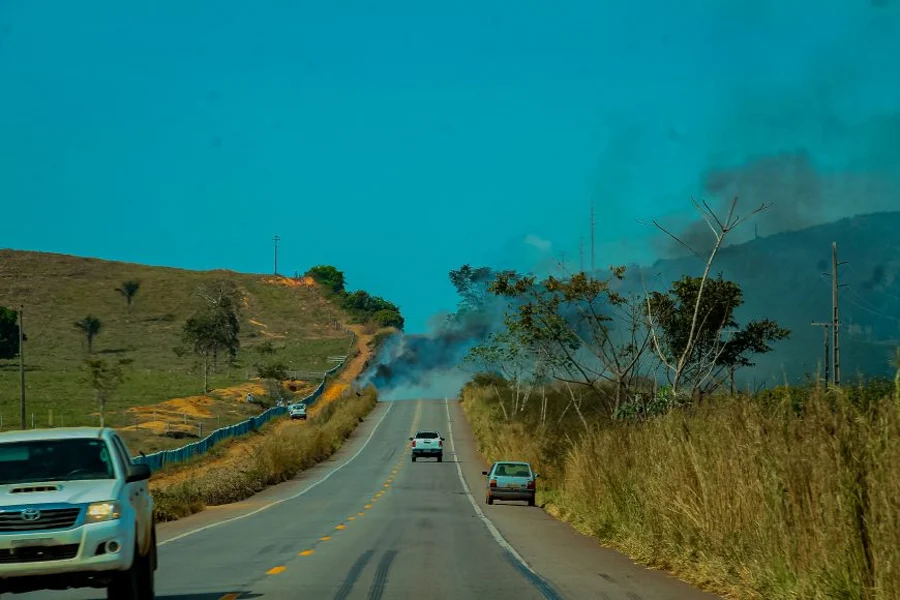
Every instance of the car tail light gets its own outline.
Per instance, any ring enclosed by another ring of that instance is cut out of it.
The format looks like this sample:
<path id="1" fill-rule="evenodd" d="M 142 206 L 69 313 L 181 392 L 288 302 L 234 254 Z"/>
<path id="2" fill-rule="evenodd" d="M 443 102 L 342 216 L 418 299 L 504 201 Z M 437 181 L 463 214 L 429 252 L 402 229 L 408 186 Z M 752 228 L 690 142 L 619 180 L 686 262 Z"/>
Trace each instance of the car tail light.
<path id="1" fill-rule="evenodd" d="M 491 479 L 489 483 L 489 487 L 494 488 L 498 487 L 497 486 L 497 480 L 495 479 Z"/>
<path id="2" fill-rule="evenodd" d="M 417 447 L 416 446 L 416 442 L 417 441 L 413 440 L 411 446 L 413 448 Z"/>
<path id="3" fill-rule="evenodd" d="M 439 442 L 439 447 L 441 447 L 442 449 L 443 445 L 443 441 L 439 441 L 438 444 Z"/>
<path id="4" fill-rule="evenodd" d="M 534 489 L 535 489 L 535 481 L 533 480 L 529 480 L 527 483 L 527 489 L 531 490 Z"/>

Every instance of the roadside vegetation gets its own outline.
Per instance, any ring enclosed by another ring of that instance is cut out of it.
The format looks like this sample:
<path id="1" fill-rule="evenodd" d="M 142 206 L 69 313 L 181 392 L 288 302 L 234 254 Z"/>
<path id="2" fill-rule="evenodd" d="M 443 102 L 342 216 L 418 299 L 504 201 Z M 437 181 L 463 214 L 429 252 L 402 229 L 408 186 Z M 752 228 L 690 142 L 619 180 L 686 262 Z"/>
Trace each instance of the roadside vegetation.
<path id="1" fill-rule="evenodd" d="M 765 391 L 741 390 L 741 375 L 750 372 L 757 356 L 770 352 L 791 333 L 769 318 L 739 323 L 735 311 L 743 302 L 741 286 L 714 274 L 714 261 L 727 236 L 740 224 L 735 203 L 721 216 L 704 204 L 697 205 L 713 232 L 700 276 L 685 276 L 661 290 L 625 293 L 626 269 L 613 267 L 606 278 L 582 272 L 539 278 L 466 266 L 450 275 L 462 298 L 458 315 L 502 307 L 503 325 L 470 351 L 466 360 L 477 374 L 462 391 L 462 405 L 487 460 L 528 459 L 543 476 L 538 499 L 544 508 L 583 531 L 649 565 L 671 571 L 696 584 L 733 597 L 770 599 L 807 598 L 883 599 L 900 597 L 900 466 L 900 352 L 895 379 L 862 381 L 836 386 L 815 376 L 804 386 L 786 385 Z"/>
<path id="2" fill-rule="evenodd" d="M 404 321 L 399 308 L 394 304 L 380 297 L 372 295 L 363 290 L 350 292 L 345 289 L 346 282 L 344 274 L 333 266 L 321 265 L 310 268 L 305 275 L 324 287 L 338 306 L 349 313 L 355 323 L 369 325 L 379 328 L 393 328 L 401 331 L 404 326 Z"/>
<path id="3" fill-rule="evenodd" d="M 268 425 L 253 435 L 260 436 L 260 442 L 249 452 L 232 462 L 209 467 L 177 483 L 164 486 L 155 485 L 151 479 L 151 488 L 156 506 L 157 519 L 164 521 L 176 520 L 200 511 L 205 507 L 227 504 L 243 500 L 268 487 L 291 479 L 300 472 L 330 457 L 377 404 L 377 392 L 372 387 L 358 393 L 350 389 L 340 398 L 328 403 L 306 421 L 282 423 L 277 436 L 269 434 L 274 425 Z"/>

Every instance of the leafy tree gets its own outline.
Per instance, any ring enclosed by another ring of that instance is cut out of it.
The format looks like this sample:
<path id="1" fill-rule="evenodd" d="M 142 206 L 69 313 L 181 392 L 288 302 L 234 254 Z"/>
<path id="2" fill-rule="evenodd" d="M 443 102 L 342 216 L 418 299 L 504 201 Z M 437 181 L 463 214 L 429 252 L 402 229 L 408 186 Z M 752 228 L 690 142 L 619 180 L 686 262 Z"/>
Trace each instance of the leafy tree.
<path id="1" fill-rule="evenodd" d="M 140 288 L 140 282 L 132 280 L 122 282 L 121 286 L 116 288 L 116 291 L 120 293 L 125 299 L 129 313 L 131 312 L 134 298 Z"/>
<path id="2" fill-rule="evenodd" d="M 345 289 L 345 277 L 343 273 L 333 266 L 327 265 L 321 265 L 310 268 L 304 275 L 309 276 L 318 283 L 323 286 L 338 294 L 342 294 Z"/>
<path id="3" fill-rule="evenodd" d="M 82 319 L 74 323 L 74 327 L 84 335 L 87 341 L 88 353 L 92 353 L 94 338 L 99 334 L 102 329 L 102 322 L 97 318 L 89 314 Z"/>
<path id="4" fill-rule="evenodd" d="M 288 367 L 282 363 L 271 363 L 273 364 L 261 365 L 257 365 L 257 375 L 262 379 L 272 379 L 280 382 L 289 379 Z"/>
<path id="5" fill-rule="evenodd" d="M 102 359 L 86 359 L 84 365 L 87 382 L 95 392 L 98 404 L 101 427 L 105 425 L 105 407 L 110 395 L 117 389 L 124 379 L 123 366 L 130 364 L 131 359 L 121 359 L 116 362 L 110 363 Z"/>
<path id="6" fill-rule="evenodd" d="M 4 307 L 0 306 L 0 360 L 14 358 L 18 356 L 19 348 L 19 335 L 18 312 Z"/>
<path id="7" fill-rule="evenodd" d="M 460 297 L 459 312 L 466 312 L 479 310 L 485 307 L 492 296 L 489 289 L 497 274 L 490 267 L 473 267 L 466 264 L 458 269 L 449 271 L 449 279 Z"/>
<path id="8" fill-rule="evenodd" d="M 742 367 L 753 366 L 752 357 L 773 351 L 769 344 L 788 338 L 791 332 L 769 319 L 749 322 L 743 327 L 736 322 L 733 312 L 745 302 L 739 284 L 723 279 L 720 274 L 716 279 L 686 276 L 672 284 L 671 288 L 667 293 L 653 292 L 647 298 L 647 308 L 653 323 L 653 346 L 665 364 L 670 367 L 683 360 L 683 367 L 679 370 L 672 368 L 667 369 L 673 389 L 678 382 L 693 393 L 706 393 L 720 386 L 726 375 L 733 377 L 734 371 Z"/>
<path id="9" fill-rule="evenodd" d="M 373 315 L 372 320 L 381 327 L 393 327 L 402 330 L 406 321 L 398 310 L 383 309 L 378 311 Z"/>
<path id="10" fill-rule="evenodd" d="M 608 279 L 596 278 L 585 273 L 577 273 L 566 279 L 551 276 L 539 282 L 534 276 L 524 276 L 513 273 L 500 273 L 490 287 L 491 291 L 512 301 L 515 308 L 508 316 L 508 329 L 515 337 L 517 342 L 548 375 L 563 383 L 570 392 L 573 406 L 585 422 L 571 385 L 584 387 L 597 402 L 596 408 L 608 416 L 614 415 L 619 405 L 630 398 L 636 387 L 645 381 L 640 377 L 649 343 L 639 299 L 622 296 L 614 290 L 613 282 L 625 277 L 624 267 L 613 267 Z"/>
<path id="11" fill-rule="evenodd" d="M 224 352 L 228 355 L 230 361 L 234 361 L 240 348 L 239 300 L 240 296 L 239 292 L 232 282 L 218 282 L 210 286 L 200 288 L 196 294 L 206 300 L 206 304 L 189 318 L 183 327 L 182 338 L 184 345 L 203 359 L 204 385 L 204 393 L 209 390 L 208 379 L 211 364 L 215 365 L 220 354 Z"/>

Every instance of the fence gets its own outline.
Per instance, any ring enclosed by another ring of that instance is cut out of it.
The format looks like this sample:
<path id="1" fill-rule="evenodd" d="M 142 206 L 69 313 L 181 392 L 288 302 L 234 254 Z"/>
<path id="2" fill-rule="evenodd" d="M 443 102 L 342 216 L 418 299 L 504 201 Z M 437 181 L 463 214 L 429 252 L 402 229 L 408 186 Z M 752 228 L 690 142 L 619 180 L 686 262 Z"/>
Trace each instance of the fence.
<path id="1" fill-rule="evenodd" d="M 286 413 L 288 408 L 281 406 L 277 406 L 269 409 L 261 414 L 235 424 L 217 429 L 201 440 L 176 449 L 161 451 L 152 454 L 133 457 L 135 463 L 147 464 L 152 471 L 157 471 L 168 465 L 181 463 L 207 452 L 216 444 L 226 439 L 243 435 L 256 430 L 273 419 Z M 341 363 L 325 372 L 323 380 L 313 392 L 301 400 L 309 407 L 315 403 L 322 394 L 328 382 L 328 377 L 338 371 L 345 363 Z"/>

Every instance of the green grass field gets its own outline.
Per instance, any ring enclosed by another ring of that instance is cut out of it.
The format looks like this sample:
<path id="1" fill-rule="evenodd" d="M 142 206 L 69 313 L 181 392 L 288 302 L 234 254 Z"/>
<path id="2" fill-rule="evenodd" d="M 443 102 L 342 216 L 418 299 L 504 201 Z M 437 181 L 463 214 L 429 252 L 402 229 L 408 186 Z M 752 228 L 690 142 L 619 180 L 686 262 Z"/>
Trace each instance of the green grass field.
<path id="1" fill-rule="evenodd" d="M 173 349 L 180 344 L 183 323 L 204 301 L 194 294 L 198 286 L 225 279 L 236 283 L 246 298 L 241 316 L 241 349 L 234 367 L 220 363 L 210 378 L 210 388 L 223 388 L 246 382 L 255 375 L 255 363 L 281 362 L 293 370 L 322 372 L 330 367 L 328 356 L 346 354 L 351 341 L 339 323 L 346 318 L 317 288 L 273 282 L 271 276 L 243 274 L 227 271 L 198 272 L 43 253 L 0 250 L 0 305 L 16 310 L 23 304 L 26 336 L 27 418 L 30 427 L 33 414 L 36 427 L 49 425 L 51 410 L 54 426 L 98 424 L 96 396 L 86 381 L 84 362 L 88 355 L 84 336 L 73 324 L 90 313 L 102 321 L 102 330 L 94 341 L 93 358 L 128 359 L 125 380 L 109 400 L 106 409 L 107 424 L 118 427 L 132 424 L 135 418 L 124 409 L 202 393 L 202 365 L 194 355 L 178 356 Z M 0 362 L 0 414 L 3 431 L 20 426 L 18 359 Z M 244 418 L 254 407 L 233 407 L 216 414 L 215 422 L 223 425 Z M 124 297 L 115 290 L 126 280 L 138 280 L 141 285 L 129 314 Z M 268 340 L 276 348 L 274 355 L 263 356 L 257 349 Z M 185 443 L 161 444 L 170 447 Z"/>

